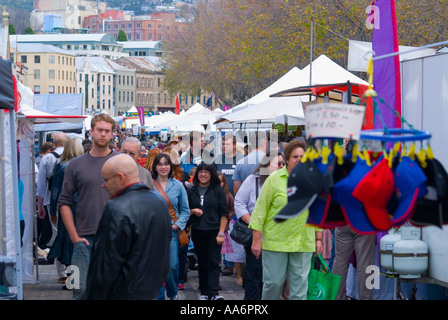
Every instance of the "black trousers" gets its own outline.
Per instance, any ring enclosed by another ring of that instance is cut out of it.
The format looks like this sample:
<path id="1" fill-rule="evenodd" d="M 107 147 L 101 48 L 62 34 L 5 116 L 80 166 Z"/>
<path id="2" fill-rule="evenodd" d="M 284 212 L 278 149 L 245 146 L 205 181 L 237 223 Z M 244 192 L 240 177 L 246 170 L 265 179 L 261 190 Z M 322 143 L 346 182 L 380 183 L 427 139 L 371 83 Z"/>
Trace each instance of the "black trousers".
<path id="1" fill-rule="evenodd" d="M 44 206 L 44 207 L 46 214 L 44 219 L 39 219 L 41 218 L 37 217 L 37 244 L 41 249 L 45 249 L 48 248 L 48 244 L 50 241 L 52 237 L 53 233 L 51 224 L 47 207 L 48 206 Z"/>
<path id="2" fill-rule="evenodd" d="M 262 255 L 257 259 L 253 254 L 250 247 L 244 246 L 245 251 L 246 255 L 246 264 L 244 281 L 245 287 L 245 291 L 244 300 L 261 300 L 262 284 Z"/>
<path id="3" fill-rule="evenodd" d="M 199 284 L 201 295 L 205 295 L 210 298 L 214 296 L 218 295 L 218 291 L 220 271 L 219 263 L 221 258 L 221 247 L 223 246 L 217 244 L 216 239 L 219 230 L 202 230 L 192 229 L 192 238 L 196 255 L 198 259 L 198 266 Z"/>

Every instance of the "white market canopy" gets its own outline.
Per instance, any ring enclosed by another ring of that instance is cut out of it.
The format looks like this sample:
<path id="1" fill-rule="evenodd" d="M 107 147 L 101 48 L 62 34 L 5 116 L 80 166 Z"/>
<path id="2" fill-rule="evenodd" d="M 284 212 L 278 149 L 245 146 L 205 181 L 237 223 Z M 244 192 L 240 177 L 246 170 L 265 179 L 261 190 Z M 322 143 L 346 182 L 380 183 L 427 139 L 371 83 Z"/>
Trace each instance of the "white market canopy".
<path id="1" fill-rule="evenodd" d="M 279 92 L 291 90 L 299 87 L 313 85 L 320 85 L 349 82 L 364 85 L 368 85 L 368 83 L 340 66 L 325 55 L 321 55 L 305 68 L 301 70 L 294 68 L 273 84 L 252 98 L 230 110 L 220 115 L 215 124 L 226 122 L 230 123 L 271 122 L 273 123 L 280 119 L 286 120 L 291 119 L 295 125 L 300 124 L 304 124 L 303 101 L 308 100 L 308 96 L 301 96 L 275 97 L 274 95 Z"/>
<path id="2" fill-rule="evenodd" d="M 171 131 L 178 132 L 189 132 L 194 130 L 204 132 L 206 127 L 209 123 L 209 121 L 215 121 L 218 115 L 223 112 L 220 110 L 211 110 L 202 106 L 198 102 L 196 104 L 183 113 L 182 113 L 176 118 L 160 124 L 157 126 L 161 129 L 166 129 L 171 132 Z"/>

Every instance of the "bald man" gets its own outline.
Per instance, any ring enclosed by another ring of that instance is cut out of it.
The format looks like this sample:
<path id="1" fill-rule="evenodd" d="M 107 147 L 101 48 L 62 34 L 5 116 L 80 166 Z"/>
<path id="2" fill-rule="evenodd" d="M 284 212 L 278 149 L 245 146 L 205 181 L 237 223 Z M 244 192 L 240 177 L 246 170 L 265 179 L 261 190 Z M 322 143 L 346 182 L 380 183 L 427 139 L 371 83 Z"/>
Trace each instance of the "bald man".
<path id="1" fill-rule="evenodd" d="M 140 141 L 134 137 L 127 137 L 122 143 L 121 149 L 121 153 L 127 154 L 134 159 L 137 164 L 140 159 L 140 151 L 142 146 Z M 140 181 L 144 183 L 152 190 L 154 190 L 154 187 L 152 177 L 150 171 L 138 164 L 138 170 Z"/>
<path id="2" fill-rule="evenodd" d="M 97 230 L 87 276 L 86 293 L 85 299 L 108 299 L 131 300 L 155 299 L 167 275 L 169 263 L 169 245 L 171 237 L 171 219 L 166 201 L 139 180 L 138 171 L 138 166 L 134 159 L 124 153 L 111 158 L 104 163 L 102 170 L 102 183 L 110 198 L 105 208 Z"/>

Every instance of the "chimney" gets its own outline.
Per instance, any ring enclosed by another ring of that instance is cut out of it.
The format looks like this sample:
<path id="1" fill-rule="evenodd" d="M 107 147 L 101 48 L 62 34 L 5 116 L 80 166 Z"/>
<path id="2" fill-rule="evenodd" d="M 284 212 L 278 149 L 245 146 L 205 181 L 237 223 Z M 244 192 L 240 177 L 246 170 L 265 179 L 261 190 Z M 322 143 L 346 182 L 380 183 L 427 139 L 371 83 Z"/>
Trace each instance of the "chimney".
<path id="1" fill-rule="evenodd" d="M 5 9 L 2 14 L 2 17 L 3 27 L 9 27 L 9 14 Z"/>
<path id="2" fill-rule="evenodd" d="M 0 55 L 2 55 L 2 53 L 5 53 L 5 57 L 3 57 L 3 59 L 10 60 L 10 48 L 9 33 L 9 14 L 5 9 L 2 14 L 2 24 L 4 29 L 8 31 L 6 34 L 7 34 L 7 40 L 2 42 L 4 43 L 6 42 L 6 49 L 4 48 L 1 49 Z"/>

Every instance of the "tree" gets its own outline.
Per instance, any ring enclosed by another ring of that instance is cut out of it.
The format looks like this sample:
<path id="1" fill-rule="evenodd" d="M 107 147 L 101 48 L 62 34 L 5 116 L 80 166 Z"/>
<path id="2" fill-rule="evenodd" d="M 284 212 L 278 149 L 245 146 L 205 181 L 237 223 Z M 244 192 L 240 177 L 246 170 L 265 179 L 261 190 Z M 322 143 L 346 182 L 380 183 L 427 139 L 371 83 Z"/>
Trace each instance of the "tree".
<path id="1" fill-rule="evenodd" d="M 117 40 L 118 41 L 128 41 L 128 39 L 126 34 L 121 28 L 118 33 Z"/>
<path id="2" fill-rule="evenodd" d="M 310 63 L 311 32 L 311 22 L 313 22 L 313 58 L 325 54 L 343 67 L 347 64 L 348 40 L 371 41 L 372 31 L 366 28 L 367 8 L 372 2 L 365 0 L 293 0 L 221 0 L 198 3 L 194 16 L 190 21 L 182 37 L 173 37 L 166 43 L 164 57 L 165 85 L 170 93 L 179 92 L 189 94 L 198 90 L 213 91 L 219 102 L 223 104 L 234 105 L 241 103 L 259 92 L 279 78 L 295 66 L 302 68 Z M 444 20 L 448 13 L 446 0 L 423 1 L 411 0 L 396 0 L 400 45 L 422 45 L 446 39 L 448 27 Z"/>
<path id="3" fill-rule="evenodd" d="M 9 35 L 16 35 L 16 31 L 13 24 L 9 24 Z"/>
<path id="4" fill-rule="evenodd" d="M 34 34 L 33 29 L 30 27 L 26 27 L 25 30 L 25 34 L 30 35 L 30 34 Z"/>

